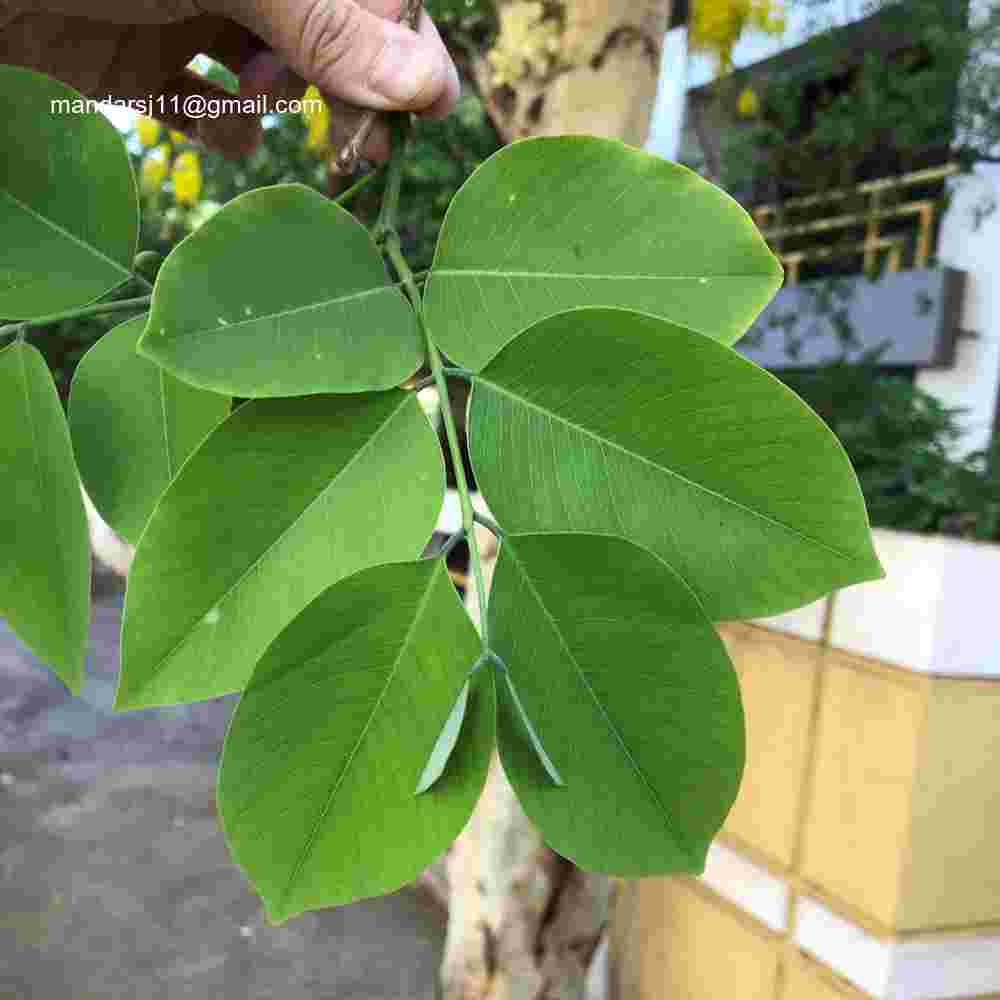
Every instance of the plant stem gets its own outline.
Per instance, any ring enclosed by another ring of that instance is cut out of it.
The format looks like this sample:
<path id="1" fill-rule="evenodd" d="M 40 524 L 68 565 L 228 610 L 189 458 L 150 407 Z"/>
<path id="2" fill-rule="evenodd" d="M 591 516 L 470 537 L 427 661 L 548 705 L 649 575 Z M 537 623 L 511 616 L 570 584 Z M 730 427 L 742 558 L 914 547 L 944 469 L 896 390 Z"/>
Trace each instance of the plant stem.
<path id="1" fill-rule="evenodd" d="M 395 227 L 402 179 L 402 170 L 408 143 L 409 115 L 394 118 L 393 154 L 390 163 L 385 195 L 376 229 L 376 234 L 399 277 L 412 303 L 425 344 L 427 358 L 441 402 L 441 412 L 461 506 L 463 530 L 468 542 L 471 567 L 479 602 L 482 644 L 484 652 L 489 650 L 487 596 L 481 554 L 474 528 L 476 518 L 465 474 L 463 458 L 454 420 L 443 361 L 426 325 L 421 296 L 412 271 L 402 252 L 400 239 Z"/>
<path id="2" fill-rule="evenodd" d="M 14 323 L 0 328 L 0 336 L 15 333 L 20 329 L 37 328 L 68 320 L 99 316 L 120 311 L 140 311 L 148 308 L 151 302 L 151 295 L 142 297 L 97 304 L 79 309 L 67 311 L 36 319 Z"/>
<path id="3" fill-rule="evenodd" d="M 401 112 L 404 120 L 394 130 L 393 140 L 394 144 L 392 158 L 389 164 L 387 180 L 380 212 L 374 230 L 374 238 L 377 243 L 383 244 L 391 233 L 397 236 L 396 227 L 403 175 L 403 165 L 407 143 L 406 139 L 409 129 L 409 115 Z M 416 288 L 415 277 L 407 263 L 405 273 L 396 268 L 400 278 L 405 284 L 408 280 Z"/>
<path id="4" fill-rule="evenodd" d="M 378 170 L 373 170 L 363 176 L 334 199 L 334 202 L 339 205 L 343 205 L 350 201 L 354 196 L 370 184 L 377 174 Z"/>

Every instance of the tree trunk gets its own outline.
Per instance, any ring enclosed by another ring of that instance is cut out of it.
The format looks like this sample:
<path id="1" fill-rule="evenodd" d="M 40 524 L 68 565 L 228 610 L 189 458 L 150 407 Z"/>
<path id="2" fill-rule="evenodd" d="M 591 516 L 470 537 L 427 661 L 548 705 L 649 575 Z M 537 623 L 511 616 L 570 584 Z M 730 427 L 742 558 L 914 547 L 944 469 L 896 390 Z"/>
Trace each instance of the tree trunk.
<path id="1" fill-rule="evenodd" d="M 641 147 L 646 141 L 660 73 L 661 45 L 669 23 L 672 0 L 559 0 L 559 2 L 525 4 L 524 0 L 498 0 L 501 31 L 493 53 L 473 61 L 478 87 L 500 134 L 508 142 L 531 135 L 588 134 L 617 138 Z M 530 29 L 526 37 L 524 26 L 525 7 L 544 10 L 544 19 L 534 29 Z M 535 46 L 530 43 L 530 30 L 545 34 L 552 42 L 534 56 Z M 506 68 L 498 73 L 498 63 Z"/>

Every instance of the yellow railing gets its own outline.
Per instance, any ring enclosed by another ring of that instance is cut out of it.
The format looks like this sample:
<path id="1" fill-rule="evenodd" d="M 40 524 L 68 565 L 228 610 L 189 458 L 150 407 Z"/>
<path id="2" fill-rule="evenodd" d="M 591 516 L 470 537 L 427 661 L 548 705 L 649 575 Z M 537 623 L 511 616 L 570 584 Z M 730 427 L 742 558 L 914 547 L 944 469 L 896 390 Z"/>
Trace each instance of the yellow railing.
<path id="1" fill-rule="evenodd" d="M 848 190 L 840 190 L 758 206 L 751 211 L 754 219 L 786 268 L 787 284 L 797 284 L 805 262 L 862 255 L 864 273 L 873 273 L 882 253 L 886 254 L 886 267 L 891 272 L 902 270 L 907 246 L 913 235 L 912 231 L 886 235 L 881 231 L 887 221 L 913 218 L 917 224 L 912 267 L 927 267 L 932 251 L 934 230 L 939 204 L 935 199 L 923 199 L 887 204 L 889 196 L 895 192 L 941 181 L 959 170 L 955 163 L 865 183 Z M 790 224 L 789 216 L 856 198 L 864 199 L 866 204 L 863 210 Z M 829 234 L 861 228 L 865 229 L 864 239 L 830 243 Z M 816 244 L 786 250 L 786 244 L 791 240 L 808 242 L 817 237 Z"/>

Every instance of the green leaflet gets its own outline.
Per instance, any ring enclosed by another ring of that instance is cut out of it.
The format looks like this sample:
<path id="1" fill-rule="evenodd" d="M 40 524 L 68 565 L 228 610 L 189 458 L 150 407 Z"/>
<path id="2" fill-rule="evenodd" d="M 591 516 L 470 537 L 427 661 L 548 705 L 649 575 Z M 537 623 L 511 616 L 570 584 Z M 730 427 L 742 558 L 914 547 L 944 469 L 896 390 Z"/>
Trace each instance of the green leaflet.
<path id="1" fill-rule="evenodd" d="M 536 138 L 519 142 L 498 152 L 473 174 L 454 199 L 444 222 L 426 292 L 426 316 L 439 348 L 456 363 L 477 372 L 521 330 L 554 313 L 580 306 L 620 306 L 658 315 L 729 344 L 740 338 L 781 285 L 782 269 L 745 211 L 728 195 L 685 168 L 611 140 L 580 136 Z"/>
<path id="2" fill-rule="evenodd" d="M 526 710 L 563 777 L 565 788 L 554 787 L 525 736 L 506 688 L 498 683 L 498 739 L 503 767 L 525 809 L 555 850 L 585 868 L 626 877 L 702 871 L 707 849 L 736 797 L 743 768 L 744 734 L 738 683 L 724 647 L 690 589 L 657 557 L 621 539 L 579 534 L 505 536 L 495 577 L 489 613 L 493 642 L 515 681 Z"/>
<path id="3" fill-rule="evenodd" d="M 129 277 L 138 234 L 138 202 L 131 165 L 121 135 L 99 112 L 80 113 L 84 98 L 67 85 L 25 68 L 0 65 L 0 119 L 3 123 L 4 142 L 0 162 L 0 317 L 7 319 L 32 319 L 83 306 L 123 283 Z"/>
<path id="4" fill-rule="evenodd" d="M 468 706 L 468 702 L 471 689 L 471 680 L 467 680 L 463 685 L 430 753 L 427 763 L 422 771 L 414 794 L 421 795 L 429 791 L 440 780 L 457 745 Z"/>
<path id="5" fill-rule="evenodd" d="M 162 496 L 142 536 L 130 574 L 122 635 L 122 670 L 116 705 L 127 709 L 206 699 L 242 689 L 258 660 L 274 637 L 325 589 L 338 580 L 376 564 L 418 557 L 431 534 L 444 497 L 444 469 L 438 442 L 413 393 L 398 392 L 253 401 L 243 405 L 204 441 Z"/>
<path id="6" fill-rule="evenodd" d="M 507 532 L 581 531 L 626 537 L 663 558 L 693 589 L 713 621 L 776 615 L 844 586 L 883 575 L 873 548 L 863 498 L 847 456 L 833 434 L 804 403 L 765 371 L 711 339 L 653 317 L 615 309 L 582 309 L 551 317 L 523 333 L 476 378 L 470 413 L 470 449 L 476 476 L 487 503 Z"/>
<path id="7" fill-rule="evenodd" d="M 443 559 L 378 567 L 339 582 L 311 603 L 272 644 L 256 668 L 233 719 L 224 750 L 218 794 L 222 824 L 234 856 L 263 896 L 270 919 L 280 923 L 303 911 L 391 892 L 410 882 L 452 843 L 468 820 L 482 790 L 494 744 L 494 700 L 492 680 L 486 670 L 475 674 L 456 749 L 430 795 L 414 796 L 414 788 L 480 648 L 479 638 L 460 604 Z"/>
<path id="8" fill-rule="evenodd" d="M 136 345 L 147 321 L 142 315 L 126 322 L 106 334 L 82 359 L 74 377 L 69 406 L 70 426 L 81 476 L 93 502 L 109 525 L 130 543 L 136 543 L 156 503 L 187 457 L 213 428 L 230 413 L 231 398 L 192 388 L 136 353 Z"/>
<path id="9" fill-rule="evenodd" d="M 389 283 L 382 257 L 364 227 L 339 206 L 302 185 L 285 185 L 252 191 L 235 199 L 172 252 L 158 273 L 149 322 L 139 350 L 185 382 L 216 392 L 254 398 L 387 389 L 402 383 L 422 365 L 424 351 L 414 312 L 400 290 Z"/>
<path id="10" fill-rule="evenodd" d="M 77 694 L 82 686 L 90 610 L 90 553 L 88 527 L 70 439 L 60 402 L 44 359 L 36 349 L 18 341 L 0 352 L 0 467 L 3 471 L 3 502 L 0 506 L 0 611 L 23 641 Z"/>

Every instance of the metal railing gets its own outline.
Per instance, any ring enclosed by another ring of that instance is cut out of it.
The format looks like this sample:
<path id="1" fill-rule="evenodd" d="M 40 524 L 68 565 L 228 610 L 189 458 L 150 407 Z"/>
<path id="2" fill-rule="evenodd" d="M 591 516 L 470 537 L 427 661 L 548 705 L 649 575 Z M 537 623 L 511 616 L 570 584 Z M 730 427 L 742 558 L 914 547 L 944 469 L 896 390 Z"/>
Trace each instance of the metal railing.
<path id="1" fill-rule="evenodd" d="M 874 273 L 884 253 L 886 270 L 894 272 L 904 269 L 907 247 L 913 243 L 912 267 L 926 268 L 932 254 L 934 231 L 940 202 L 931 198 L 889 203 L 895 192 L 939 182 L 959 171 L 956 163 L 941 166 L 865 183 L 849 190 L 837 190 L 755 207 L 750 214 L 786 268 L 786 284 L 798 284 L 804 263 L 858 255 L 862 257 L 864 274 Z M 863 210 L 789 223 L 789 216 L 853 199 L 863 199 L 866 203 Z M 887 234 L 882 231 L 889 220 L 912 219 L 916 222 L 915 241 L 913 229 Z M 831 242 L 830 234 L 865 228 L 864 239 Z M 787 248 L 789 241 L 806 242 L 806 246 Z"/>

